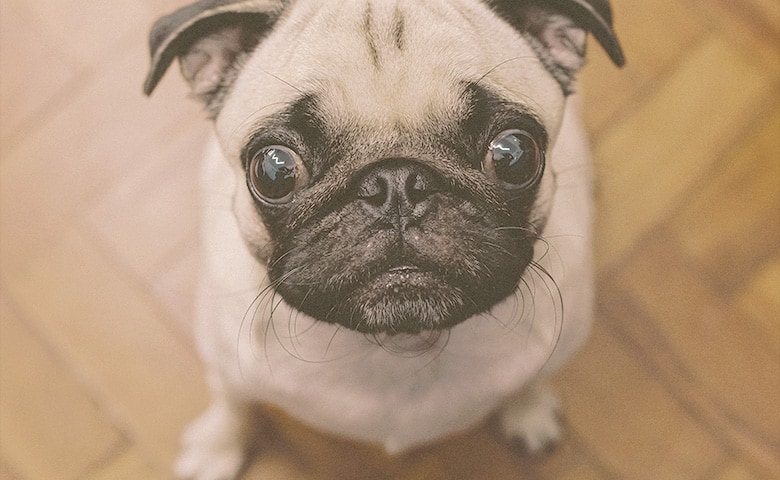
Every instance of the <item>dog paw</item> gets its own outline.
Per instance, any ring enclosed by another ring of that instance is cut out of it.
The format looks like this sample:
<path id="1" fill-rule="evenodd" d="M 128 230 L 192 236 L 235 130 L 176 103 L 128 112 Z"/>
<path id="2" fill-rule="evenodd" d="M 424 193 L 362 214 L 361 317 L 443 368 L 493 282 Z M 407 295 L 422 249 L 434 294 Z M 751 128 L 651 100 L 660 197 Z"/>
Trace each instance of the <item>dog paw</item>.
<path id="1" fill-rule="evenodd" d="M 226 407 L 218 405 L 213 405 L 187 428 L 182 438 L 182 449 L 175 466 L 175 475 L 182 480 L 232 480 L 236 479 L 244 464 L 246 455 L 245 426 L 242 418 L 233 413 Z"/>
<path id="2" fill-rule="evenodd" d="M 521 394 L 506 405 L 499 415 L 500 425 L 506 438 L 512 443 L 517 445 L 527 452 L 533 454 L 542 453 L 552 450 L 563 436 L 563 429 L 560 414 L 560 403 L 556 395 L 548 389 L 535 387 Z"/>

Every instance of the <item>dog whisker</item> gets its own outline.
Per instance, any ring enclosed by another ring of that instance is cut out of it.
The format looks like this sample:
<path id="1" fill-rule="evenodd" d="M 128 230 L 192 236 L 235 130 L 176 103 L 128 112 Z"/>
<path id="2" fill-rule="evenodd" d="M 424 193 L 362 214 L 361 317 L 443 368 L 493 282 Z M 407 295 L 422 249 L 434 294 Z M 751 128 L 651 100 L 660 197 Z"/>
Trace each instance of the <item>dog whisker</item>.
<path id="1" fill-rule="evenodd" d="M 257 359 L 258 357 L 254 351 L 254 342 L 252 341 L 255 321 L 261 308 L 265 302 L 266 297 L 271 294 L 271 304 L 273 304 L 276 294 L 276 289 L 282 279 L 271 282 L 260 290 L 255 296 L 250 304 L 247 308 L 243 317 L 239 325 L 236 341 L 236 348 L 239 372 L 243 376 L 240 354 L 240 345 L 246 321 L 249 320 L 249 330 L 250 340 L 249 344 L 252 351 L 252 355 Z M 263 348 L 266 355 L 266 360 L 268 364 L 267 350 L 268 328 L 267 323 L 263 335 L 264 341 Z M 270 318 L 272 318 L 272 312 L 277 307 L 272 307 Z M 290 276 L 295 271 L 290 271 Z"/>
<path id="2" fill-rule="evenodd" d="M 494 229 L 497 231 L 515 231 L 522 232 L 526 233 L 535 238 L 539 235 L 537 229 L 532 226 L 527 227 L 519 226 L 501 226 Z"/>
<path id="3" fill-rule="evenodd" d="M 236 346 L 235 344 L 239 373 L 243 377 L 243 373 L 240 355 L 240 345 L 245 324 L 248 318 L 249 320 L 249 331 L 250 336 L 253 329 L 254 321 L 258 311 L 263 302 L 263 298 L 269 294 L 273 294 L 273 283 L 260 290 L 255 296 L 250 304 L 247 308 L 239 324 L 238 332 L 236 338 Z M 254 343 L 250 341 L 250 346 Z"/>
<path id="4" fill-rule="evenodd" d="M 336 325 L 336 327 L 333 332 L 327 343 L 326 347 L 324 350 L 322 360 L 324 361 L 327 357 L 330 351 L 332 345 L 335 340 L 338 333 L 342 330 L 342 326 L 340 325 Z"/>
<path id="5" fill-rule="evenodd" d="M 564 305 L 562 293 L 556 281 L 547 269 L 535 262 L 531 262 L 529 265 L 531 272 L 535 272 L 545 287 L 553 303 L 554 309 L 554 326 L 555 330 L 553 343 L 550 347 L 550 351 L 545 364 L 550 360 L 559 343 L 562 332 L 565 319 Z"/>

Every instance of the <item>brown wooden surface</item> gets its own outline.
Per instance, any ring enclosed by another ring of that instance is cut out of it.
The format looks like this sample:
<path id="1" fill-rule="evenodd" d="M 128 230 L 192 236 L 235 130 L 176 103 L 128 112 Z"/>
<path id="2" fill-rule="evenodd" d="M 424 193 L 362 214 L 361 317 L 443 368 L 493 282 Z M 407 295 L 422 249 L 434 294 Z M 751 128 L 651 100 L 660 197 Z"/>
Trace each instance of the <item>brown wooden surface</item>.
<path id="1" fill-rule="evenodd" d="M 747 480 L 780 478 L 780 4 L 776 0 L 614 0 L 616 24 L 628 58 L 627 68 L 617 71 L 594 44 L 583 80 L 599 176 L 597 252 L 599 275 L 599 320 L 587 348 L 555 379 L 567 407 L 569 435 L 556 452 L 539 460 L 517 457 L 499 442 L 489 426 L 399 458 L 312 432 L 286 419 L 276 418 L 246 476 L 253 479 L 326 479 L 460 480 L 475 479 L 587 480 L 594 479 Z M 146 32 L 153 19 L 181 3 L 175 0 L 49 1 L 1 0 L 0 11 L 0 480 L 169 479 L 181 429 L 207 405 L 207 394 L 189 330 L 194 268 L 197 209 L 195 174 L 206 123 L 176 75 L 169 75 L 151 100 L 139 94 L 147 66 Z"/>

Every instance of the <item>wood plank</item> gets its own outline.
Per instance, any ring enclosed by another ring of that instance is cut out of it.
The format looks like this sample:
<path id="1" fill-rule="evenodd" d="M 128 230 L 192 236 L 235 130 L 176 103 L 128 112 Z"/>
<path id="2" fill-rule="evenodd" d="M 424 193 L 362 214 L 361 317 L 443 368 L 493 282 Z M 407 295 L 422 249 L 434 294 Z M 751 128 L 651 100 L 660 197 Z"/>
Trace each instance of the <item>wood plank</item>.
<path id="1" fill-rule="evenodd" d="M 447 475 L 446 468 L 440 459 L 432 455 L 424 455 L 419 460 L 390 477 L 393 480 L 452 480 L 451 476 Z"/>
<path id="2" fill-rule="evenodd" d="M 160 16 L 170 13 L 174 10 L 182 7 L 188 3 L 186 1 L 178 0 L 143 0 L 143 3 L 147 4 L 152 14 L 149 18 L 149 22 L 156 20 Z M 150 28 L 152 23 L 147 23 Z"/>
<path id="3" fill-rule="evenodd" d="M 560 480 L 616 480 L 620 478 L 613 472 L 607 469 L 587 448 L 579 434 L 572 425 L 565 425 L 565 436 L 552 452 L 545 455 L 531 456 L 526 459 L 528 469 L 536 473 L 537 478 Z M 566 419 L 566 408 L 564 404 L 563 418 Z"/>
<path id="4" fill-rule="evenodd" d="M 408 466 L 390 477 L 391 480 L 451 480 L 452 478 L 447 473 L 447 469 L 439 458 L 433 455 L 422 455 Z"/>
<path id="5" fill-rule="evenodd" d="M 165 480 L 170 478 L 170 472 L 163 473 L 153 468 L 140 452 L 134 448 L 130 448 L 121 452 L 96 470 L 83 477 L 84 480 Z"/>
<path id="6" fill-rule="evenodd" d="M 0 300 L 0 439 L 3 458 L 22 476 L 32 479 L 74 479 L 123 441 L 121 434 L 70 370 L 68 365 L 37 338 L 6 303 L 4 295 Z"/>
<path id="7" fill-rule="evenodd" d="M 241 477 L 243 480 L 271 479 L 276 480 L 328 480 L 328 477 L 324 477 L 303 467 L 297 459 L 287 453 L 272 448 L 263 452 L 261 455 L 257 456 Z"/>
<path id="8" fill-rule="evenodd" d="M 23 480 L 21 477 L 11 471 L 9 466 L 2 460 L 0 460 L 0 480 Z"/>
<path id="9" fill-rule="evenodd" d="M 144 39 L 133 30 L 153 16 L 148 5 L 132 0 L 117 0 L 108 4 L 76 0 L 67 2 L 44 3 L 38 2 L 4 2 L 3 7 L 1 35 L 3 48 L 0 58 L 3 74 L 0 90 L 4 100 L 0 105 L 3 127 L 0 131 L 0 150 L 3 159 L 16 147 L 20 139 L 26 136 L 28 131 L 38 129 L 42 121 L 62 105 L 62 101 L 77 91 L 87 89 L 83 83 L 103 61 L 110 60 L 120 52 L 125 56 L 127 51 L 123 43 L 130 39 L 142 48 L 146 45 L 136 39 Z M 87 21 L 93 17 L 100 21 Z"/>
<path id="10" fill-rule="evenodd" d="M 776 77 L 780 74 L 780 6 L 775 0 L 742 0 L 738 1 L 724 0 L 687 0 L 696 6 L 701 17 L 706 18 L 720 31 L 730 38 L 734 43 L 740 49 L 755 62 Z"/>
<path id="11" fill-rule="evenodd" d="M 128 170 L 123 178 L 119 178 L 111 190 L 101 195 L 92 203 L 93 207 L 86 215 L 89 228 L 126 268 L 142 278 L 150 278 L 159 271 L 165 260 L 184 247 L 195 248 L 198 240 L 197 226 L 200 215 L 200 201 L 198 193 L 198 175 L 201 169 L 204 141 L 210 127 L 204 119 L 200 125 L 196 125 L 165 138 L 157 139 L 157 146 L 141 167 Z"/>
<path id="12" fill-rule="evenodd" d="M 93 205 L 118 181 L 137 171 L 160 162 L 159 153 L 161 142 L 202 123 L 199 107 L 195 103 L 181 100 L 186 95 L 182 80 L 175 75 L 161 85 L 154 102 L 143 97 L 140 84 L 149 62 L 145 46 L 137 40 L 145 35 L 145 26 L 131 42 L 122 45 L 122 55 L 89 78 L 88 85 L 68 99 L 63 106 L 50 114 L 9 153 L 4 153 L 0 172 L 0 241 L 3 245 L 0 254 L 4 271 L 20 271 L 26 267 L 25 263 L 37 253 L 46 249 L 76 217 L 82 216 L 86 205 Z"/>
<path id="13" fill-rule="evenodd" d="M 588 41 L 588 63 L 581 73 L 581 89 L 585 95 L 585 122 L 589 130 L 598 137 L 604 130 L 617 121 L 639 101 L 653 91 L 655 87 L 681 59 L 685 58 L 707 32 L 705 20 L 689 6 L 677 0 L 659 0 L 652 2 L 613 1 L 614 25 L 628 62 L 622 70 L 616 68 L 606 54 L 591 37 Z"/>
<path id="14" fill-rule="evenodd" d="M 73 58 L 83 65 L 94 65 L 104 58 L 118 56 L 117 43 L 134 34 L 135 28 L 151 15 L 146 5 L 135 0 L 115 0 L 110 3 L 97 3 L 86 0 L 72 0 L 66 3 L 23 2 L 28 14 L 28 22 L 35 24 L 49 41 L 56 42 L 68 56 Z M 87 21 L 88 18 L 101 19 L 101 21 Z"/>
<path id="15" fill-rule="evenodd" d="M 527 468 L 517 453 L 509 448 L 499 438 L 495 431 L 489 428 L 481 428 L 463 435 L 458 436 L 439 446 L 436 451 L 437 456 L 446 469 L 446 478 L 454 480 L 467 480 L 477 478 L 504 480 L 533 479 L 533 475 Z"/>
<path id="16" fill-rule="evenodd" d="M 73 227 L 45 252 L 34 258 L 28 273 L 8 278 L 7 287 L 20 308 L 41 333 L 57 344 L 95 390 L 101 403 L 109 406 L 132 438 L 138 440 L 138 448 L 159 468 L 170 465 L 178 450 L 178 441 L 181 429 L 206 406 L 207 397 L 201 368 L 191 348 L 180 338 L 173 336 L 171 328 L 161 316 L 153 299 L 122 275 L 109 260 L 103 257 L 92 240 Z"/>
<path id="17" fill-rule="evenodd" d="M 780 255 L 776 255 L 773 259 L 765 264 L 743 290 L 737 294 L 736 305 L 741 311 L 763 329 L 769 340 L 770 347 L 774 346 L 780 352 L 780 322 L 778 318 L 780 314 Z"/>
<path id="18" fill-rule="evenodd" d="M 183 337 L 189 339 L 190 343 L 195 344 L 193 334 L 193 313 L 197 288 L 197 276 L 200 266 L 200 252 L 194 240 L 187 240 L 176 248 L 174 255 L 164 260 L 159 269 L 150 275 L 151 281 L 151 287 L 156 297 Z"/>
<path id="19" fill-rule="evenodd" d="M 643 243 L 641 251 L 615 278 L 614 291 L 620 291 L 644 312 L 645 318 L 637 321 L 628 319 L 613 322 L 632 342 L 633 348 L 652 362 L 666 380 L 668 387 L 704 419 L 713 431 L 767 471 L 780 472 L 780 400 L 780 364 L 776 348 L 771 345 L 764 332 L 744 317 L 707 285 L 706 278 L 691 267 L 691 261 L 680 255 L 673 238 L 660 232 Z"/>
<path id="20" fill-rule="evenodd" d="M 62 93 L 64 87 L 74 81 L 82 70 L 82 65 L 75 59 L 68 56 L 59 41 L 48 36 L 44 30 L 33 19 L 30 10 L 31 2 L 4 2 L 2 14 L 0 18 L 0 70 L 2 74 L 0 85 L 0 161 L 5 161 L 7 155 L 23 133 L 25 127 L 32 128 L 35 118 L 39 120 L 45 107 L 58 95 Z M 40 74 L 42 72 L 57 72 L 57 75 Z"/>
<path id="21" fill-rule="evenodd" d="M 742 0 L 739 2 L 730 2 L 727 0 L 719 0 L 721 4 L 726 4 L 732 7 L 732 11 L 738 15 L 743 15 L 751 22 L 756 25 L 756 30 L 774 34 L 776 39 L 780 39 L 780 3 L 770 0 Z"/>
<path id="22" fill-rule="evenodd" d="M 733 48 L 728 39 L 712 35 L 695 49 L 675 73 L 650 100 L 638 107 L 636 111 L 608 130 L 597 144 L 595 151 L 599 182 L 599 209 L 596 233 L 597 261 L 600 267 L 612 265 L 632 248 L 639 237 L 653 225 L 664 221 L 679 199 L 712 164 L 718 153 L 738 139 L 739 131 L 735 131 L 734 125 L 750 121 L 775 87 L 772 78 Z"/>
<path id="23" fill-rule="evenodd" d="M 755 473 L 747 466 L 738 460 L 732 460 L 726 465 L 715 475 L 709 480 L 762 480 L 767 477 L 760 476 Z"/>
<path id="24" fill-rule="evenodd" d="M 637 480 L 666 478 L 680 480 L 697 480 L 724 460 L 724 451 L 711 436 L 667 391 L 665 387 L 625 343 L 602 323 L 597 323 L 593 335 L 583 351 L 555 380 L 563 398 L 568 420 L 591 452 L 619 478 Z M 624 321 L 638 321 L 618 306 L 601 306 L 600 318 L 616 316 Z"/>
<path id="25" fill-rule="evenodd" d="M 728 150 L 709 175 L 705 185 L 692 191 L 690 200 L 672 219 L 671 228 L 683 251 L 704 266 L 719 290 L 730 296 L 746 282 L 760 264 L 778 250 L 780 234 L 780 133 L 780 109 L 774 108 L 771 113 L 759 117 L 754 127 Z"/>
<path id="26" fill-rule="evenodd" d="M 359 480 L 363 478 L 383 478 L 399 463 L 403 461 L 386 455 L 382 449 L 366 444 L 358 443 L 317 431 L 280 411 L 268 411 L 272 419 L 271 436 L 268 441 L 285 452 L 290 457 L 296 459 L 299 466 L 323 479 Z"/>

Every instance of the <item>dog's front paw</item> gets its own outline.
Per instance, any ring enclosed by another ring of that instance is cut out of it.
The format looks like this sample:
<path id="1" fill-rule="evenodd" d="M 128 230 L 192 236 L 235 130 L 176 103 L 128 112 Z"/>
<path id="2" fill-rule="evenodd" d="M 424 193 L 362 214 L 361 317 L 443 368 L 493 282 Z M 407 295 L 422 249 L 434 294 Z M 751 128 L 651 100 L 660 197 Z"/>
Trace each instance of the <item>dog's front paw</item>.
<path id="1" fill-rule="evenodd" d="M 533 454 L 548 451 L 554 448 L 563 435 L 560 413 L 560 403 L 556 395 L 547 388 L 534 386 L 521 394 L 506 405 L 499 415 L 499 420 L 504 434 L 509 441 L 518 445 L 526 451 Z"/>
<path id="2" fill-rule="evenodd" d="M 182 439 L 182 450 L 176 462 L 175 469 L 176 476 L 182 480 L 234 480 L 242 469 L 246 455 L 246 423 L 244 418 L 225 405 L 216 403 L 211 405 L 207 411 L 190 425 L 185 432 Z"/>

